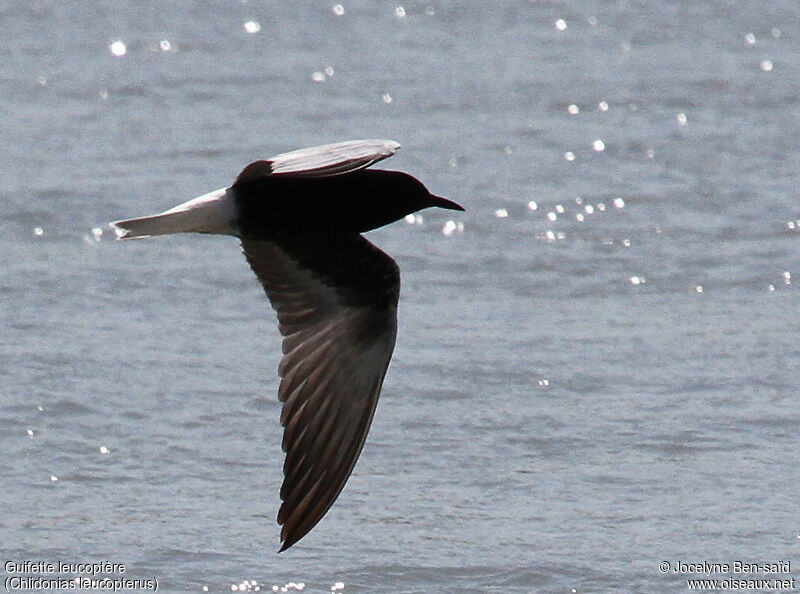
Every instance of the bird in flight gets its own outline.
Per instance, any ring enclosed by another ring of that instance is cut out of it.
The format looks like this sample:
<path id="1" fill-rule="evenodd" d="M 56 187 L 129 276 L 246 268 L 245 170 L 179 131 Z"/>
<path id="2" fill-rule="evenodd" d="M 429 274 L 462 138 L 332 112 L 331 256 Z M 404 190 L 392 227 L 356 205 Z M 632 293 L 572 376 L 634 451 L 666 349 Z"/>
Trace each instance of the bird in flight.
<path id="1" fill-rule="evenodd" d="M 395 261 L 360 235 L 430 206 L 464 211 L 457 203 L 431 194 L 420 181 L 403 172 L 367 169 L 371 165 L 392 155 L 401 145 L 390 140 L 356 140 L 297 150 L 247 164 L 231 186 L 214 191 L 155 215 L 111 222 L 119 240 L 186 232 L 232 235 L 239 239 L 245 256 L 277 314 L 282 341 L 278 396 L 282 404 L 280 420 L 283 427 L 284 479 L 279 493 L 282 501 L 277 520 L 281 528 L 281 552 L 292 546 L 317 524 L 337 498 L 352 471 L 364 443 L 395 344 L 400 277 Z"/>

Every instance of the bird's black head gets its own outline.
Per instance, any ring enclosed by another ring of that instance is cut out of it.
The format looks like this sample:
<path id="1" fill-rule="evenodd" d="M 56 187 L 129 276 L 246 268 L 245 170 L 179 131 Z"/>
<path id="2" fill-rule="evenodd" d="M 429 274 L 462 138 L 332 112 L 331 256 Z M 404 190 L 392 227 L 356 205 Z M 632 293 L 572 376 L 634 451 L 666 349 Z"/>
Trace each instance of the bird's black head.
<path id="1" fill-rule="evenodd" d="M 429 207 L 437 207 L 446 209 L 464 211 L 463 207 L 452 201 L 432 194 L 419 180 L 408 174 L 400 172 L 369 169 L 359 172 L 368 186 L 372 186 L 369 197 L 373 207 L 361 211 L 373 215 L 363 221 L 363 231 L 377 228 L 400 219 L 410 214 Z"/>

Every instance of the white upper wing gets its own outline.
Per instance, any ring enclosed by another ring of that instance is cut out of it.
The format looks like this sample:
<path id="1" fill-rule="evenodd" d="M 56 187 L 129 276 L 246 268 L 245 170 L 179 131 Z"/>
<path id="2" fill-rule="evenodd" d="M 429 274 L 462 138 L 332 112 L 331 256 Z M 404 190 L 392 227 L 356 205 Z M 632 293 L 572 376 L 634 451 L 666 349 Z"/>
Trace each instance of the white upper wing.
<path id="1" fill-rule="evenodd" d="M 349 141 L 301 149 L 277 155 L 268 159 L 256 161 L 245 167 L 236 180 L 236 184 L 260 177 L 272 175 L 287 175 L 309 177 L 323 177 L 344 174 L 367 167 L 394 154 L 400 147 L 399 143 L 390 140 L 376 139 Z"/>

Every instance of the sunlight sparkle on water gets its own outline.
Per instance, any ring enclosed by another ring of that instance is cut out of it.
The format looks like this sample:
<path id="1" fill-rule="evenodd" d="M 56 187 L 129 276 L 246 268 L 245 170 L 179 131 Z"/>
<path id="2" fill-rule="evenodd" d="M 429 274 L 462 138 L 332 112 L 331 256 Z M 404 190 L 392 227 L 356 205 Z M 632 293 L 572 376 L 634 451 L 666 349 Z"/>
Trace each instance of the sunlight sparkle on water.
<path id="1" fill-rule="evenodd" d="M 461 222 L 456 223 L 455 221 L 449 220 L 443 225 L 442 232 L 445 236 L 451 236 L 455 232 L 463 233 L 464 229 L 464 224 Z"/>
<path id="2" fill-rule="evenodd" d="M 549 230 L 542 234 L 539 233 L 535 234 L 536 239 L 543 240 L 549 242 L 553 242 L 562 240 L 566 239 L 566 233 L 562 231 L 556 232 Z"/>
<path id="3" fill-rule="evenodd" d="M 109 48 L 111 52 L 115 56 L 120 57 L 125 55 L 127 51 L 126 45 L 121 41 L 116 41 L 110 44 Z"/>
<path id="4" fill-rule="evenodd" d="M 252 592 L 256 592 L 261 591 L 261 588 L 256 580 L 243 580 L 238 584 L 230 584 L 231 591 Z"/>
<path id="5" fill-rule="evenodd" d="M 300 591 L 304 590 L 306 584 L 303 582 L 288 582 L 282 586 L 272 585 L 271 590 L 274 592 L 279 592 Z"/>
<path id="6" fill-rule="evenodd" d="M 244 23 L 244 27 L 245 31 L 249 34 L 254 34 L 260 32 L 261 28 L 260 24 L 257 21 L 251 20 Z"/>

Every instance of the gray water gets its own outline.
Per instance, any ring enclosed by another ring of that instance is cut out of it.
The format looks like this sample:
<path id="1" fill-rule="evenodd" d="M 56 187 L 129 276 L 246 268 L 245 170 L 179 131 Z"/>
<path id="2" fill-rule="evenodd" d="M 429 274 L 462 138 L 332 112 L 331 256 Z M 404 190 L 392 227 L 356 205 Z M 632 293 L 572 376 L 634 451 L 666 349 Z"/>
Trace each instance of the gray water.
<path id="1" fill-rule="evenodd" d="M 799 577 L 800 309 L 796 287 L 800 279 L 800 25 L 795 1 L 571 2 L 330 2 L 64 3 L 36 1 L 0 7 L 0 163 L 0 328 L 0 555 L 2 561 L 109 562 L 125 564 L 127 578 L 157 578 L 161 592 L 295 589 L 319 592 L 683 592 L 701 570 L 660 573 L 659 563 L 793 562 L 790 573 L 733 577 Z M 280 342 L 273 313 L 233 239 L 186 235 L 124 244 L 112 240 L 106 221 L 156 212 L 230 182 L 247 162 L 294 148 L 361 137 L 395 138 L 404 147 L 385 167 L 406 170 L 467 208 L 467 213 L 426 212 L 368 235 L 398 261 L 403 277 L 397 347 L 362 459 L 337 503 L 310 536 L 278 556 L 277 505 L 282 463 L 276 374 Z"/>

